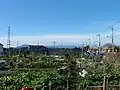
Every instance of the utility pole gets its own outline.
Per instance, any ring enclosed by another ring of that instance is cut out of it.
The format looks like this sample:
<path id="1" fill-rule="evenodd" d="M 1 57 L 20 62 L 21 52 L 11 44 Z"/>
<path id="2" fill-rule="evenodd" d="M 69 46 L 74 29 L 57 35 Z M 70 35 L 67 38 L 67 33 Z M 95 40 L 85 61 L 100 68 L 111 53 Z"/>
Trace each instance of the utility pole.
<path id="1" fill-rule="evenodd" d="M 99 42 L 99 55 L 101 52 L 101 41 L 100 34 L 97 35 L 99 39 L 98 44 Z"/>
<path id="2" fill-rule="evenodd" d="M 8 51 L 8 55 L 10 55 L 10 31 L 11 27 L 9 25 L 8 28 L 8 38 L 7 43 Z"/>
<path id="3" fill-rule="evenodd" d="M 50 80 L 49 85 L 49 90 L 53 89 L 51 88 L 52 82 Z"/>
<path id="4" fill-rule="evenodd" d="M 18 50 L 18 51 L 17 55 L 18 53 L 17 60 L 19 60 L 20 52 L 20 50 Z M 19 41 L 17 39 L 17 48 L 19 45 Z"/>
<path id="5" fill-rule="evenodd" d="M 90 38 L 88 39 L 89 43 L 89 47 L 91 47 L 91 39 Z"/>
<path id="6" fill-rule="evenodd" d="M 61 43 L 61 47 L 62 49 L 62 45 Z"/>
<path id="7" fill-rule="evenodd" d="M 54 48 L 55 48 L 56 42 L 54 40 L 53 43 Z"/>
<path id="8" fill-rule="evenodd" d="M 39 39 L 38 41 L 38 47 L 39 45 Z"/>
<path id="9" fill-rule="evenodd" d="M 84 52 L 85 42 L 83 42 L 82 47 L 82 53 L 84 57 Z"/>
<path id="10" fill-rule="evenodd" d="M 114 52 L 114 30 L 113 25 L 111 29 L 112 29 L 112 52 Z"/>
<path id="11" fill-rule="evenodd" d="M 67 89 L 65 90 L 69 90 L 69 72 L 67 75 L 68 80 L 67 78 Z"/>
<path id="12" fill-rule="evenodd" d="M 17 48 L 19 45 L 19 41 L 17 39 Z"/>
<path id="13" fill-rule="evenodd" d="M 94 41 L 93 44 L 95 48 L 98 46 L 95 44 L 99 42 L 96 41 Z"/>
<path id="14" fill-rule="evenodd" d="M 83 53 L 84 51 L 84 43 L 83 41 L 82 48 Z"/>
<path id="15" fill-rule="evenodd" d="M 112 48 L 112 52 L 114 52 L 114 31 L 113 24 L 111 28 L 112 34 L 111 36 L 106 36 L 109 38 L 111 38 Z"/>

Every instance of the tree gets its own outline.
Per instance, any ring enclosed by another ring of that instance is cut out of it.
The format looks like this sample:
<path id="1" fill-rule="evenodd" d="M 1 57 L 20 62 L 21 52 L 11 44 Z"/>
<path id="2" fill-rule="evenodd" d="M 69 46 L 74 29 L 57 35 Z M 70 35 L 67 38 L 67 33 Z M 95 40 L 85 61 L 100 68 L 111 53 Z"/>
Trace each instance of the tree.
<path id="1" fill-rule="evenodd" d="M 77 90 L 78 80 L 78 69 L 76 61 L 73 56 L 72 54 L 66 54 L 66 58 L 68 63 L 68 68 L 69 72 L 67 74 L 69 86 L 69 90 Z"/>
<path id="2" fill-rule="evenodd" d="M 88 51 L 89 47 L 90 49 L 89 45 L 83 48 L 83 50 L 84 52 Z"/>

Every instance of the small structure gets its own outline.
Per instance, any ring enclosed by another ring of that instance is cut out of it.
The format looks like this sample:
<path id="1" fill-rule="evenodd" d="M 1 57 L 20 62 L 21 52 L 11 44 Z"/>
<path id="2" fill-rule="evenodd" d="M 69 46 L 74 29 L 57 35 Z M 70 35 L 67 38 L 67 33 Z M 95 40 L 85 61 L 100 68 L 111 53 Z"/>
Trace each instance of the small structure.
<path id="1" fill-rule="evenodd" d="M 32 52 L 36 52 L 46 54 L 48 54 L 48 48 L 42 45 L 29 45 L 29 50 Z"/>
<path id="2" fill-rule="evenodd" d="M 108 43 L 106 44 L 102 47 L 102 51 L 103 53 L 108 52 L 112 52 L 112 44 Z M 114 51 L 116 51 L 116 47 L 118 46 L 114 45 Z"/>
<path id="3" fill-rule="evenodd" d="M 16 49 L 21 51 L 22 52 L 26 52 L 27 51 L 39 53 L 48 54 L 48 48 L 42 45 L 23 45 L 16 48 Z"/>
<path id="4" fill-rule="evenodd" d="M 0 56 L 2 56 L 4 52 L 3 51 L 3 44 L 0 43 Z"/>
<path id="5" fill-rule="evenodd" d="M 97 52 L 98 50 L 98 48 L 91 48 L 90 47 L 89 52 Z"/>
<path id="6" fill-rule="evenodd" d="M 7 64 L 5 60 L 0 60 L 0 68 L 5 68 Z"/>

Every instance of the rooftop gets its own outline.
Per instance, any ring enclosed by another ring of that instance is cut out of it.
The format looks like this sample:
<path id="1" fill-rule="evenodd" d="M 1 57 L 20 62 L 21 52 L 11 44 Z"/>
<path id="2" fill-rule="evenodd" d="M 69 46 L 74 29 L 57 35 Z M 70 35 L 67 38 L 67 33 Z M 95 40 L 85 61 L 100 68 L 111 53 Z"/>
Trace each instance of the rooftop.
<path id="1" fill-rule="evenodd" d="M 3 44 L 0 43 L 0 45 L 4 46 L 3 45 Z"/>

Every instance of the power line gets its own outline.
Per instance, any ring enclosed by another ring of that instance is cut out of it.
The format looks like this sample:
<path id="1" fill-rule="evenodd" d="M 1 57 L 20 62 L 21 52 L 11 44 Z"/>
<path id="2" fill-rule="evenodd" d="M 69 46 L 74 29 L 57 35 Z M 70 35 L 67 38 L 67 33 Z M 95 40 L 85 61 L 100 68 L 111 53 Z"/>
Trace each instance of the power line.
<path id="1" fill-rule="evenodd" d="M 113 24 L 107 27 L 107 29 L 111 29 L 112 33 L 111 39 L 112 47 L 112 52 L 114 52 L 114 26 L 120 23 L 120 20 L 117 21 Z M 108 37 L 109 37 L 109 36 L 108 35 Z"/>
<path id="2" fill-rule="evenodd" d="M 120 19 L 119 21 L 115 22 L 112 26 L 114 26 L 120 23 Z"/>
<path id="3" fill-rule="evenodd" d="M 109 25 L 105 30 L 111 29 L 112 27 L 120 23 L 120 20 L 117 21 L 113 24 Z"/>

